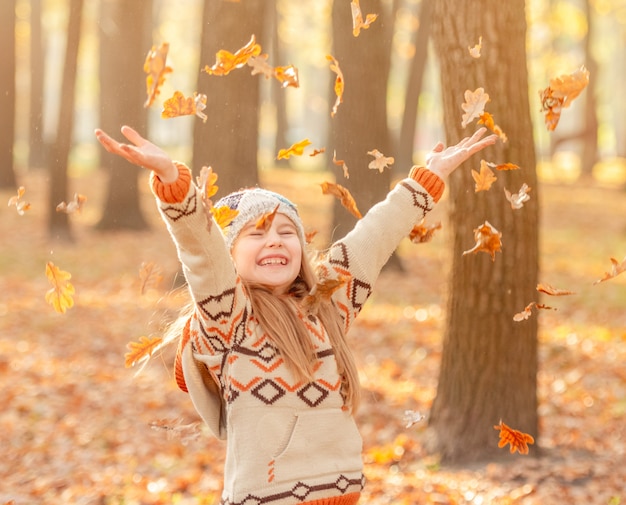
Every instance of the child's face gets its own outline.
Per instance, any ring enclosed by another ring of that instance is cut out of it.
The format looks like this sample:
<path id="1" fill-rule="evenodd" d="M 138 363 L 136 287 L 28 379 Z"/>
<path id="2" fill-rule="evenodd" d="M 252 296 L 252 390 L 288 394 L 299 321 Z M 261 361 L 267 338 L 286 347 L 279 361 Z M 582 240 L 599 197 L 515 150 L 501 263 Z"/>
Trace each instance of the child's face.
<path id="1" fill-rule="evenodd" d="M 280 294 L 286 292 L 300 272 L 302 253 L 302 247 L 295 224 L 285 215 L 277 213 L 269 230 L 256 229 L 254 219 L 244 227 L 235 241 L 231 253 L 237 270 L 242 279 L 272 287 L 275 294 Z"/>

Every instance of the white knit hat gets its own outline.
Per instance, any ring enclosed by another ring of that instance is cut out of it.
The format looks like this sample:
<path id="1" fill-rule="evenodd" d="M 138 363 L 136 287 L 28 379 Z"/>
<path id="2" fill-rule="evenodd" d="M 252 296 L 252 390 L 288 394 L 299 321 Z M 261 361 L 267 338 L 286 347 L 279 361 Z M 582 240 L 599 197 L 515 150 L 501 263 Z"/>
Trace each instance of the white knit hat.
<path id="1" fill-rule="evenodd" d="M 238 214 L 229 225 L 225 227 L 224 231 L 227 247 L 232 248 L 234 242 L 245 225 L 251 221 L 259 218 L 264 214 L 273 212 L 278 204 L 278 212 L 287 216 L 295 225 L 299 236 L 303 244 L 305 243 L 305 235 L 303 225 L 297 211 L 296 205 L 280 194 L 260 188 L 250 188 L 231 193 L 220 199 L 214 206 L 217 208 L 224 206 L 228 207 L 232 210 L 237 210 Z"/>

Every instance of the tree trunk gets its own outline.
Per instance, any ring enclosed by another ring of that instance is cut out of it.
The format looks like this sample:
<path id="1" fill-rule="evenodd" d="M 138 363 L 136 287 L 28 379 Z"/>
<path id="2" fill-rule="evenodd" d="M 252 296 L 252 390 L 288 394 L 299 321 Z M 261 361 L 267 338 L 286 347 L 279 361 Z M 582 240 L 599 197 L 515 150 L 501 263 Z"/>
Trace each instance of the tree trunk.
<path id="1" fill-rule="evenodd" d="M 147 135 L 147 113 L 143 106 L 146 98 L 144 84 L 146 76 L 143 70 L 143 64 L 150 45 L 149 31 L 152 27 L 151 18 L 151 0 L 102 0 L 100 15 L 100 126 L 105 131 L 113 133 L 118 132 L 121 126 L 127 123 Z M 101 167 L 109 173 L 108 187 L 102 216 L 96 227 L 101 230 L 111 230 L 128 229 L 143 230 L 149 227 L 141 211 L 138 186 L 140 170 L 118 156 L 103 155 L 101 159 Z"/>
<path id="2" fill-rule="evenodd" d="M 30 35 L 30 102 L 29 125 L 29 155 L 28 162 L 29 168 L 41 168 L 45 166 L 46 160 L 46 148 L 43 135 L 43 101 L 45 72 L 44 57 L 44 47 L 42 29 L 42 0 L 31 0 L 30 24 L 31 28 Z"/>
<path id="3" fill-rule="evenodd" d="M 415 135 L 417 128 L 419 98 L 421 93 L 423 78 L 427 61 L 428 45 L 434 0 L 421 0 L 419 15 L 419 27 L 415 34 L 415 53 L 411 61 L 407 83 L 405 102 L 398 145 L 396 151 L 396 161 L 400 167 L 412 166 L 413 162 L 413 155 L 415 147 Z"/>
<path id="4" fill-rule="evenodd" d="M 367 167 L 374 158 L 366 153 L 375 149 L 387 156 L 391 156 L 391 142 L 387 124 L 387 86 L 390 64 L 393 17 L 386 8 L 385 3 L 379 0 L 368 0 L 360 3 L 364 18 L 367 13 L 377 13 L 379 18 L 366 30 L 362 30 L 357 38 L 353 36 L 350 2 L 333 2 L 332 17 L 333 55 L 337 60 L 344 76 L 345 85 L 342 102 L 338 107 L 336 115 L 331 120 L 329 146 L 329 157 L 336 151 L 336 157 L 345 161 L 349 169 L 350 178 L 346 180 L 337 168 L 337 182 L 348 189 L 354 198 L 361 213 L 365 214 L 372 206 L 383 199 L 389 190 L 392 170 L 386 169 L 381 173 Z M 334 241 L 343 236 L 354 227 L 356 220 L 336 199 L 333 216 Z M 393 165 L 392 169 L 397 170 L 399 175 L 406 175 L 411 167 L 397 167 Z M 335 91 L 331 90 L 330 105 L 335 103 Z M 332 86 L 336 79 L 333 73 Z"/>
<path id="5" fill-rule="evenodd" d="M 497 163 L 511 162 L 520 166 L 520 170 L 496 171 L 497 181 L 488 192 L 475 193 L 470 169 L 479 169 L 480 158 L 474 157 L 454 172 L 449 182 L 453 249 L 451 284 L 439 382 L 429 421 L 430 449 L 439 452 L 444 462 L 464 462 L 494 457 L 499 453 L 497 432 L 492 428 L 501 420 L 512 427 L 537 437 L 538 426 L 536 385 L 537 363 L 537 316 L 535 312 L 528 320 L 514 323 L 513 316 L 539 297 L 536 288 L 538 277 L 538 219 L 539 211 L 535 153 L 530 115 L 525 46 L 526 32 L 524 0 L 512 0 L 505 3 L 495 0 L 485 0 L 478 9 L 472 0 L 439 0 L 436 4 L 433 19 L 433 35 L 440 64 L 446 134 L 449 145 L 475 131 L 476 121 L 464 130 L 461 126 L 464 91 L 484 87 L 492 100 L 484 107 L 508 136 L 507 143 L 499 142 L 479 155 L 482 159 Z M 502 235 L 502 252 L 496 253 L 495 262 L 485 253 L 462 255 L 474 245 L 473 229 L 488 220 Z M 531 186 L 531 198 L 520 210 L 513 210 L 504 196 L 504 188 L 516 194 L 524 182 Z M 469 56 L 467 48 L 475 43 L 483 35 L 482 55 L 478 60 Z"/>
<path id="6" fill-rule="evenodd" d="M 15 138 L 15 97 L 16 91 L 15 78 L 16 70 L 15 15 L 16 4 L 15 0 L 1 0 L 0 5 L 0 60 L 2 64 L 2 71 L 0 71 L 0 130 L 2 134 L 0 138 L 0 188 L 16 189 L 17 185 L 14 169 L 13 150 Z"/>
<path id="7" fill-rule="evenodd" d="M 56 141 L 52 147 L 49 161 L 50 173 L 50 181 L 48 211 L 48 230 L 51 237 L 64 240 L 72 240 L 72 235 L 67 214 L 56 212 L 56 206 L 63 201 L 68 201 L 68 178 L 67 169 L 72 142 L 73 133 L 75 102 L 75 89 L 83 7 L 83 0 L 71 0 L 69 6 L 69 16 L 65 60 L 62 77 L 61 94 Z"/>
<path id="8" fill-rule="evenodd" d="M 201 71 L 198 78 L 198 91 L 207 95 L 207 122 L 195 121 L 193 133 L 193 168 L 197 171 L 203 166 L 211 166 L 218 175 L 219 197 L 244 187 L 257 185 L 259 181 L 257 167 L 259 110 L 260 104 L 260 75 L 252 76 L 250 67 L 245 66 L 231 72 L 225 76 L 214 76 Z M 243 2 L 225 2 L 221 0 L 207 0 L 204 5 L 200 61 L 202 69 L 215 63 L 215 54 L 222 49 L 234 52 L 246 44 L 254 33 L 257 42 L 263 46 L 263 36 L 265 5 L 264 0 L 247 0 Z"/>
<path id="9" fill-rule="evenodd" d="M 593 10 L 590 0 L 584 2 L 588 28 L 584 39 L 585 63 L 587 69 L 590 73 L 589 83 L 586 92 L 583 124 L 586 125 L 586 134 L 583 139 L 581 157 L 581 178 L 587 181 L 591 180 L 593 176 L 593 167 L 599 161 L 598 144 L 598 132 L 599 124 L 597 112 L 596 83 L 597 83 L 598 65 L 593 55 L 592 47 L 593 31 L 594 24 Z"/>

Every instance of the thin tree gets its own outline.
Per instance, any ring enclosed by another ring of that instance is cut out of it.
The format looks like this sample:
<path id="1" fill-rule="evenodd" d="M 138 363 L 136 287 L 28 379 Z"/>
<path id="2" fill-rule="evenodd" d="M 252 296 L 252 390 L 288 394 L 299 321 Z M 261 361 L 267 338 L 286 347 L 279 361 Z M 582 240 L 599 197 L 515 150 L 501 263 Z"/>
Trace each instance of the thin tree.
<path id="1" fill-rule="evenodd" d="M 209 118 L 206 122 L 194 121 L 193 138 L 193 170 L 199 170 L 201 166 L 211 166 L 218 175 L 219 196 L 244 187 L 256 185 L 259 181 L 257 157 L 258 149 L 258 129 L 260 102 L 260 89 L 259 76 L 252 76 L 248 67 L 233 70 L 226 76 L 209 75 L 203 71 L 199 72 L 197 89 L 208 96 L 205 112 Z M 221 0 L 206 0 L 204 4 L 202 24 L 200 62 L 202 68 L 213 65 L 216 53 L 222 49 L 234 52 L 249 42 L 252 36 L 263 46 L 263 30 L 265 25 L 266 3 L 271 7 L 273 3 L 262 0 L 248 0 L 244 2 L 225 2 Z"/>
<path id="2" fill-rule="evenodd" d="M 143 64 L 151 42 L 148 35 L 151 25 L 151 0 L 134 0 L 130 2 L 122 0 L 109 0 L 101 3 L 100 12 L 100 127 L 109 132 L 119 131 L 121 125 L 128 124 L 145 133 L 147 129 L 147 113 L 143 106 L 146 98 L 144 84 L 146 75 L 143 71 Z M 102 216 L 96 227 L 101 230 L 135 229 L 140 230 L 149 228 L 141 209 L 139 195 L 139 178 L 141 173 L 119 156 L 101 156 L 101 167 L 109 173 L 108 186 Z"/>
<path id="3" fill-rule="evenodd" d="M 486 0 L 478 7 L 473 0 L 438 0 L 435 5 L 432 30 L 440 66 L 445 128 L 448 144 L 455 143 L 475 129 L 476 123 L 463 130 L 461 123 L 464 91 L 483 87 L 491 99 L 485 108 L 508 136 L 508 142 L 500 142 L 482 153 L 482 158 L 495 163 L 513 162 L 522 169 L 496 173 L 498 179 L 489 192 L 475 193 L 471 169 L 479 169 L 479 159 L 471 159 L 455 171 L 449 182 L 450 219 L 453 230 L 453 255 L 447 317 L 438 386 L 429 421 L 430 449 L 439 452 L 444 462 L 462 462 L 493 457 L 498 454 L 497 432 L 492 428 L 501 420 L 513 427 L 537 437 L 538 427 L 536 383 L 537 365 L 537 314 L 522 322 L 514 322 L 513 317 L 539 296 L 536 290 L 538 275 L 538 193 L 526 63 L 526 21 L 524 0 Z M 494 260 L 486 253 L 462 254 L 474 245 L 473 230 L 487 221 L 502 233 L 502 252 L 497 252 Z M 532 198 L 520 209 L 514 211 L 504 195 L 504 188 L 516 194 L 524 182 L 530 186 Z M 476 44 L 482 34 L 482 55 L 477 60 L 469 56 L 467 47 Z"/>
<path id="4" fill-rule="evenodd" d="M 70 225 L 67 214 L 56 212 L 56 206 L 63 201 L 68 201 L 68 176 L 67 169 L 72 142 L 75 104 L 75 91 L 78 57 L 83 9 L 83 0 L 69 0 L 69 14 L 65 60 L 63 68 L 56 140 L 51 149 L 51 155 L 48 161 L 50 174 L 50 179 L 48 209 L 48 231 L 51 237 L 66 240 L 72 240 L 72 235 Z"/>
<path id="5" fill-rule="evenodd" d="M 2 134 L 0 138 L 0 188 L 16 188 L 16 179 L 14 169 L 13 148 L 15 137 L 15 95 L 16 91 L 15 80 L 16 67 L 15 18 L 16 0 L 3 0 L 0 4 L 0 61 L 2 61 L 2 70 L 0 74 L 0 130 Z"/>
<path id="6" fill-rule="evenodd" d="M 30 85 L 29 140 L 29 155 L 28 162 L 29 168 L 42 168 L 45 164 L 45 145 L 43 133 L 43 101 L 45 76 L 43 32 L 42 25 L 42 0 L 30 0 Z"/>

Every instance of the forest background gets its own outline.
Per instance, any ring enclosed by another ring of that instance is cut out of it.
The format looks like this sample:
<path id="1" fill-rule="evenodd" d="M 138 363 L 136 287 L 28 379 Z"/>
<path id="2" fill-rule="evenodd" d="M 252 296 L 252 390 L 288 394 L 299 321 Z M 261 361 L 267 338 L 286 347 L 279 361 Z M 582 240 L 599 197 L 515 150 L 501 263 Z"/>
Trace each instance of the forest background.
<path id="1" fill-rule="evenodd" d="M 129 166 L 114 166 L 93 139 L 93 128 L 103 125 L 106 109 L 138 109 L 138 126 L 174 156 L 196 166 L 199 117 L 161 119 L 160 103 L 177 89 L 189 94 L 211 78 L 244 104 L 258 91 L 258 131 L 254 131 L 255 161 L 224 171 L 221 158 L 214 166 L 225 188 L 249 177 L 296 200 L 322 248 L 346 212 L 318 190 L 323 180 L 355 184 L 354 195 L 366 210 L 383 193 L 439 140 L 457 141 L 460 133 L 448 127 L 442 90 L 457 83 L 440 83 L 442 51 L 435 34 L 423 33 L 430 16 L 443 16 L 446 1 L 361 2 L 364 13 L 387 11 L 356 39 L 360 44 L 382 35 L 389 60 L 378 60 L 379 53 L 339 59 L 348 76 L 350 63 L 372 67 L 386 86 L 360 109 L 383 107 L 387 134 L 351 112 L 348 91 L 356 81 L 366 96 L 374 81 L 346 79 L 346 100 L 331 119 L 333 75 L 325 55 L 338 53 L 336 2 L 236 2 L 253 9 L 264 3 L 265 37 L 259 40 L 274 65 L 296 65 L 301 87 L 280 89 L 277 83 L 239 68 L 237 78 L 199 76 L 219 48 L 234 51 L 248 41 L 251 29 L 239 18 L 239 41 L 204 47 L 201 21 L 209 8 L 234 2 L 188 0 L 151 2 L 20 0 L 3 2 L 0 33 L 14 42 L 1 44 L 3 69 L 15 56 L 15 71 L 0 77 L 4 90 L 14 81 L 16 92 L 3 94 L 2 113 L 2 194 L 8 201 L 22 185 L 31 208 L 21 217 L 11 205 L 2 209 L 0 364 L 5 410 L 0 417 L 2 443 L 9 455 L 0 468 L 3 480 L 0 502 L 32 503 L 214 503 L 218 494 L 222 446 L 204 436 L 186 397 L 174 389 L 167 352 L 138 376 L 123 366 L 127 343 L 145 334 L 158 335 L 180 305 L 175 253 L 155 214 L 144 174 Z M 458 235 L 471 248 L 472 236 L 445 213 L 457 203 L 449 193 L 431 219 L 445 224 L 429 244 L 402 244 L 396 266 L 383 274 L 375 295 L 362 314 L 355 347 L 367 396 L 359 418 L 366 444 L 367 503 L 564 503 L 621 503 L 624 499 L 626 380 L 621 364 L 626 356 L 626 329 L 624 277 L 593 285 L 626 250 L 626 105 L 619 91 L 625 71 L 626 2 L 614 1 L 542 1 L 510 2 L 524 7 L 528 103 L 536 161 L 531 199 L 530 225 L 541 231 L 538 243 L 542 278 L 577 293 L 569 298 L 542 299 L 555 309 L 533 314 L 526 333 L 540 344 L 515 356 L 486 352 L 487 372 L 472 372 L 472 363 L 455 364 L 470 384 L 504 380 L 502 390 L 465 393 L 475 410 L 457 416 L 461 427 L 423 420 L 407 428 L 403 412 L 428 414 L 437 395 L 444 406 L 452 399 L 437 386 L 450 382 L 443 363 L 452 321 L 447 320 L 446 300 L 456 293 L 451 264 L 458 254 L 449 245 Z M 554 133 L 546 130 L 539 94 L 554 77 L 574 71 L 583 64 L 592 72 L 589 86 L 564 113 Z M 75 306 L 62 316 L 45 305 L 45 265 L 49 260 L 70 271 L 77 290 Z M 145 88 L 142 66 L 148 48 L 169 41 L 171 68 L 154 107 L 144 110 Z M 361 170 L 369 157 L 351 158 L 349 147 L 360 138 L 397 160 L 384 183 Z M 498 412 L 513 426 L 536 436 L 528 457 L 497 447 Z M 498 349 L 488 315 L 495 312 L 513 328 L 512 312 L 489 301 L 471 324 L 489 337 L 485 345 Z M 327 153 L 277 161 L 276 152 L 306 137 Z M 107 27 L 122 5 L 136 39 L 115 41 Z M 147 261 L 158 265 L 164 277 L 160 285 L 141 292 L 140 268 Z M 54 210 L 61 199 L 69 201 L 75 191 L 88 196 L 82 212 L 69 215 Z M 501 78 L 513 88 L 523 79 L 503 63 L 491 80 L 477 82 L 488 90 Z M 332 146 L 345 148 L 353 176 L 346 182 L 332 160 Z M 102 67 L 124 59 L 126 51 L 136 57 L 134 67 L 103 77 Z M 253 140 L 242 135 L 214 135 L 214 145 L 244 147 Z M 489 25 L 463 39 L 463 53 L 483 36 L 485 59 L 489 53 Z M 491 300 L 504 296 L 492 279 L 488 290 L 473 286 L 467 306 L 488 292 Z M 433 431 L 450 435 L 451 444 L 429 449 L 429 422 Z M 520 408 L 514 389 L 536 396 L 537 406 Z M 514 376 L 515 360 L 531 365 L 521 371 L 534 378 L 522 381 Z M 471 86 L 461 78 L 455 115 L 460 123 L 462 90 Z M 74 79 L 68 77 L 72 43 L 76 47 Z M 479 14 L 496 16 L 494 2 L 485 2 Z M 493 267 L 487 255 L 475 265 L 480 273 Z M 458 2 L 456 16 L 463 19 L 466 2 Z M 342 18 L 344 29 L 352 38 L 350 18 Z M 415 65 L 422 70 L 416 86 Z"/>

